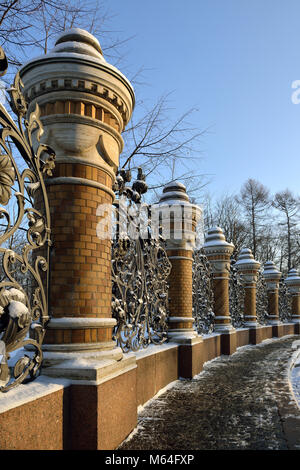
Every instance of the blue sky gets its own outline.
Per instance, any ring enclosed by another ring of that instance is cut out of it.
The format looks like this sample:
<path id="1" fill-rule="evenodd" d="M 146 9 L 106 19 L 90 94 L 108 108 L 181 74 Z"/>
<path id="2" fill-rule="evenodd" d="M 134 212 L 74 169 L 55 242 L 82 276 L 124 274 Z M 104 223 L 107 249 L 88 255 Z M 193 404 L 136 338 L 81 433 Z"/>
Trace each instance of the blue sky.
<path id="1" fill-rule="evenodd" d="M 300 157 L 300 106 L 292 103 L 292 82 L 300 79 L 300 0 L 180 0 L 153 0 L 149 2 L 138 0 L 115 0 L 106 3 L 110 11 L 115 15 L 110 24 L 111 29 L 121 32 L 122 37 L 134 36 L 126 47 L 126 61 L 133 70 L 144 67 L 144 79 L 147 85 L 137 89 L 137 98 L 151 103 L 164 93 L 172 91 L 171 100 L 174 119 L 194 106 L 198 110 L 191 119 L 192 125 L 200 130 L 210 128 L 203 137 L 199 154 L 194 165 L 195 171 L 211 175 L 211 182 L 207 188 L 210 193 L 218 196 L 224 193 L 238 192 L 242 184 L 250 177 L 257 179 L 274 193 L 287 187 L 299 195 Z"/>

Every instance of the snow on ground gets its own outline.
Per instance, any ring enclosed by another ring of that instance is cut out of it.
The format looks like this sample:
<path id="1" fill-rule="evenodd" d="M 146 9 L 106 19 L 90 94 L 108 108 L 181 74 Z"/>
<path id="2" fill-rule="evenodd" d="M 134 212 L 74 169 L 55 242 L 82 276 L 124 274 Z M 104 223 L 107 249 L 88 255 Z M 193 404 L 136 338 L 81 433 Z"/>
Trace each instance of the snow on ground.
<path id="1" fill-rule="evenodd" d="M 295 386 L 300 391 L 300 350 L 292 347 L 294 336 L 287 336 L 283 338 L 275 338 L 265 341 L 259 345 L 249 345 L 239 348 L 232 356 L 221 356 L 206 363 L 202 372 L 191 380 L 177 380 L 167 391 L 163 391 L 139 409 L 139 418 L 137 427 L 120 446 L 119 450 L 160 449 L 192 449 L 196 450 L 223 449 L 279 450 L 295 449 L 300 445 L 298 428 L 300 419 L 299 408 L 293 398 Z M 294 442 L 289 438 L 293 435 Z"/>

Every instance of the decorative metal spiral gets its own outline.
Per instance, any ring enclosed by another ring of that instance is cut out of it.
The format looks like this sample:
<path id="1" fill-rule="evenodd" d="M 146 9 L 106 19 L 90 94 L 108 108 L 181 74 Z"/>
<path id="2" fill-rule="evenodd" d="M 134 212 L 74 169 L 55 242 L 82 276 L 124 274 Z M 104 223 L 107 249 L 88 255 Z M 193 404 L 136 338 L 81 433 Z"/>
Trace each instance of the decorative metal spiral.
<path id="1" fill-rule="evenodd" d="M 268 322 L 268 298 L 266 284 L 262 274 L 262 270 L 258 271 L 258 275 L 256 287 L 256 307 L 257 319 L 258 323 L 262 325 L 266 325 Z"/>
<path id="2" fill-rule="evenodd" d="M 279 319 L 283 322 L 287 322 L 291 320 L 292 316 L 291 294 L 290 293 L 283 279 L 283 277 L 280 281 L 279 286 Z"/>
<path id="3" fill-rule="evenodd" d="M 204 253 L 203 248 L 194 252 L 193 265 L 193 316 L 195 320 L 194 326 L 199 334 L 208 334 L 214 332 L 214 300 L 212 284 L 212 271 L 208 260 Z"/>
<path id="4" fill-rule="evenodd" d="M 124 352 L 135 351 L 146 347 L 150 344 L 161 344 L 167 340 L 168 294 L 168 278 L 171 269 L 171 265 L 166 253 L 163 239 L 152 237 L 150 221 L 151 207 L 146 204 L 140 204 L 142 194 L 146 192 L 147 188 L 141 169 L 139 169 L 137 179 L 130 188 L 126 183 L 130 183 L 131 175 L 129 171 L 121 170 L 116 179 L 115 191 L 117 198 L 114 204 L 115 208 L 116 235 L 112 242 L 112 313 L 117 322 L 114 332 L 114 338 Z M 126 212 L 126 217 L 122 217 L 122 211 Z"/>
<path id="5" fill-rule="evenodd" d="M 229 282 L 229 303 L 230 313 L 232 324 L 235 328 L 240 328 L 244 326 L 244 289 L 237 269 L 235 265 L 236 260 L 231 260 L 231 266 Z"/>
<path id="6" fill-rule="evenodd" d="M 27 117 L 27 105 L 22 93 L 23 85 L 18 72 L 13 85 L 8 91 L 10 96 L 10 107 L 17 117 L 16 123 L 1 103 L 0 106 L 0 257 L 0 391 L 6 391 L 25 381 L 34 379 L 40 372 L 43 356 L 41 347 L 49 317 L 48 309 L 49 251 L 51 243 L 50 214 L 44 179 L 44 175 L 51 175 L 54 167 L 55 153 L 49 146 L 38 143 L 43 132 L 39 116 L 39 106 Z M 4 75 L 7 62 L 4 52 L 0 48 L 0 75 Z M 15 240 L 19 233 L 25 234 L 19 247 L 15 248 Z M 34 198 L 37 194 L 42 202 L 40 210 L 35 207 Z"/>

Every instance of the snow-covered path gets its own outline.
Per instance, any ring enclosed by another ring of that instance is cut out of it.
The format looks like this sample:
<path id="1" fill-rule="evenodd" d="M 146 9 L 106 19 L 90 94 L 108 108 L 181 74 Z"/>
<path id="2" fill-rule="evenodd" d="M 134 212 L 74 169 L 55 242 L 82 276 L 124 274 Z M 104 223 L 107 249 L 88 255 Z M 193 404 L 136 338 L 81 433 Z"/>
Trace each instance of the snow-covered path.
<path id="1" fill-rule="evenodd" d="M 292 391 L 290 377 L 290 368 L 291 360 L 295 352 L 292 347 L 295 340 L 300 340 L 299 336 L 280 339 L 268 340 L 257 346 L 248 346 L 241 348 L 231 356 L 222 356 L 205 364 L 203 372 L 193 379 L 176 381 L 166 392 L 149 402 L 139 414 L 138 427 L 118 449 L 122 450 L 189 450 L 230 449 L 275 450 L 300 449 L 300 403 L 298 404 Z"/>

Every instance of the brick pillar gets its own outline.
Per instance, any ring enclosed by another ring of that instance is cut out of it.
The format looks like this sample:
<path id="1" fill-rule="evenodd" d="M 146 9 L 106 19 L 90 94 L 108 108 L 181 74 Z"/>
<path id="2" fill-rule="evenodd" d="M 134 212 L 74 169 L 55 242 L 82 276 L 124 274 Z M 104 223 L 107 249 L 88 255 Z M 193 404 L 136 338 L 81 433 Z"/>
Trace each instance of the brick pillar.
<path id="1" fill-rule="evenodd" d="M 236 348 L 236 341 L 235 330 L 232 325 L 229 309 L 229 284 L 230 262 L 230 257 L 234 248 L 234 244 L 226 242 L 222 229 L 218 227 L 209 228 L 203 248 L 206 255 L 211 265 L 213 273 L 214 306 L 215 322 L 215 331 L 221 333 L 221 352 L 225 354 L 231 354 Z"/>
<path id="2" fill-rule="evenodd" d="M 194 318 L 192 312 L 192 276 L 193 250 L 195 245 L 196 227 L 199 221 L 201 214 L 200 208 L 190 203 L 185 186 L 177 181 L 165 186 L 158 207 L 162 221 L 162 234 L 167 242 L 167 253 L 172 266 L 171 272 L 169 278 L 169 326 L 168 335 L 171 340 L 177 342 L 182 346 L 180 355 L 179 366 L 179 372 L 182 377 L 191 377 L 199 373 L 202 367 L 201 357 L 201 351 L 202 341 L 193 327 Z"/>
<path id="3" fill-rule="evenodd" d="M 300 277 L 298 271 L 295 269 L 291 269 L 288 274 L 285 280 L 288 290 L 292 297 L 292 317 L 291 321 L 295 324 L 295 334 L 300 334 Z"/>
<path id="4" fill-rule="evenodd" d="M 268 322 L 272 327 L 273 331 L 273 335 L 280 336 L 280 330 L 281 323 L 279 319 L 279 282 L 281 278 L 282 274 L 276 267 L 272 261 L 269 261 L 264 264 L 263 276 L 266 282 L 268 299 Z"/>
<path id="5" fill-rule="evenodd" d="M 257 322 L 256 309 L 256 290 L 257 278 L 260 267 L 260 263 L 253 258 L 253 255 L 250 249 L 245 248 L 241 250 L 236 263 L 236 266 L 240 274 L 244 289 L 244 309 L 245 327 L 249 329 L 249 342 L 252 344 L 259 344 L 262 340 L 262 332 L 261 328 Z"/>
<path id="6" fill-rule="evenodd" d="M 237 270 L 240 274 L 244 289 L 244 309 L 245 327 L 258 327 L 256 312 L 256 287 L 258 272 L 260 268 L 260 263 L 254 260 L 252 253 L 250 249 L 245 248 L 241 250 L 236 263 Z"/>
<path id="7" fill-rule="evenodd" d="M 30 112 L 39 104 L 44 131 L 41 140 L 51 146 L 56 154 L 56 164 L 53 176 L 46 181 L 52 219 L 53 247 L 51 259 L 51 273 L 50 304 L 53 317 L 50 321 L 44 343 L 44 375 L 72 379 L 70 397 L 70 449 L 114 449 L 136 426 L 136 361 L 133 355 L 125 356 L 112 339 L 112 330 L 115 324 L 111 311 L 111 236 L 101 229 L 101 222 L 109 223 L 114 195 L 112 188 L 119 162 L 119 155 L 123 148 L 121 133 L 130 119 L 134 103 L 134 94 L 131 84 L 117 69 L 105 61 L 98 40 L 85 30 L 75 28 L 61 34 L 51 52 L 26 64 L 20 71 Z"/>
<path id="8" fill-rule="evenodd" d="M 116 69 L 105 62 L 98 40 L 84 30 L 74 29 L 61 34 L 50 54 L 27 63 L 21 70 L 21 76 L 25 86 L 25 95 L 29 103 L 29 113 L 39 104 L 44 131 L 43 140 L 56 151 L 56 164 L 53 176 L 46 181 L 52 220 L 53 248 L 51 261 L 50 304 L 53 317 L 49 324 L 44 343 L 44 350 L 50 352 L 97 351 L 108 357 L 122 358 L 122 352 L 112 341 L 112 330 L 116 322 L 111 316 L 111 238 L 99 239 L 96 229 L 103 216 L 109 216 L 114 196 L 112 186 L 123 145 L 121 134 L 131 115 L 134 99 L 132 87 L 125 77 Z"/>

